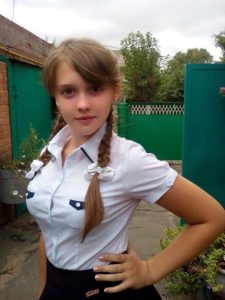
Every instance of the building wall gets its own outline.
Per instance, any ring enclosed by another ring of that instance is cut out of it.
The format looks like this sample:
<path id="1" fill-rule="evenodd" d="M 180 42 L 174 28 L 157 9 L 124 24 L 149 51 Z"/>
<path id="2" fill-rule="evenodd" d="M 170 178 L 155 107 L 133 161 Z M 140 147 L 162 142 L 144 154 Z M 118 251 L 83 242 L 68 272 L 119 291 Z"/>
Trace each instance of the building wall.
<path id="1" fill-rule="evenodd" d="M 51 45 L 37 36 L 1 15 L 0 16 L 0 52 L 7 51 L 11 54 L 21 54 L 26 57 L 35 59 L 35 61 L 43 64 L 43 61 L 47 55 Z"/>
<path id="2" fill-rule="evenodd" d="M 10 162 L 12 154 L 11 151 L 11 136 L 10 125 L 9 106 L 8 90 L 7 75 L 7 66 L 5 62 L 0 61 L 0 164 Z"/>
<path id="3" fill-rule="evenodd" d="M 27 69 L 29 68 L 34 68 L 35 66 L 42 67 L 49 50 L 53 46 L 32 33 L 6 18 L 0 15 L 0 57 L 3 57 L 3 60 L 0 60 L 0 164 L 6 164 L 11 161 L 13 154 L 13 137 L 15 134 L 15 128 L 18 132 L 15 122 L 15 117 L 11 110 L 16 107 L 20 109 L 19 105 L 16 106 L 16 93 L 10 93 L 10 98 L 9 100 L 8 87 L 10 92 L 12 87 L 18 87 L 18 80 L 15 82 L 11 82 L 15 79 L 14 76 L 15 68 L 11 68 L 12 66 L 26 64 Z M 16 205 L 4 204 L 0 203 L 0 225 L 5 224 L 16 217 Z M 26 71 L 22 74 L 20 74 L 20 80 L 24 80 Z M 22 96 L 21 92 L 19 95 L 24 99 L 24 94 L 28 91 L 24 88 Z M 7 74 L 7 69 L 10 64 L 10 74 Z M 39 87 L 39 81 L 34 83 Z M 5 60 L 8 60 L 8 66 L 6 65 Z M 10 127 L 12 122 L 14 126 Z M 24 124 L 19 124 L 20 126 L 24 126 Z M 33 72 L 31 75 L 37 73 Z"/>
<path id="4" fill-rule="evenodd" d="M 7 74 L 7 66 L 5 62 L 0 61 L 0 164 L 10 162 L 12 154 L 11 149 L 11 135 L 10 126 L 9 105 L 8 91 Z M 16 214 L 15 213 L 15 205 L 9 205 L 0 203 L 0 225 L 7 223 L 15 218 Z"/>

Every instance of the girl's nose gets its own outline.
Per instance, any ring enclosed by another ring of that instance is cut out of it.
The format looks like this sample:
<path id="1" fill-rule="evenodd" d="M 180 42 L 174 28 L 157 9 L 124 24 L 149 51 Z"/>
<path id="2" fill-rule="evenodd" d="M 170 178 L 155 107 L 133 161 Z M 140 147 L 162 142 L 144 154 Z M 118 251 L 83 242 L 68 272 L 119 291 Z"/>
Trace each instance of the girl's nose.
<path id="1" fill-rule="evenodd" d="M 87 96 L 88 95 L 86 95 L 82 93 L 83 94 L 80 94 L 78 98 L 75 100 L 77 100 L 77 104 L 78 110 L 83 111 L 85 111 L 89 109 L 89 100 Z"/>

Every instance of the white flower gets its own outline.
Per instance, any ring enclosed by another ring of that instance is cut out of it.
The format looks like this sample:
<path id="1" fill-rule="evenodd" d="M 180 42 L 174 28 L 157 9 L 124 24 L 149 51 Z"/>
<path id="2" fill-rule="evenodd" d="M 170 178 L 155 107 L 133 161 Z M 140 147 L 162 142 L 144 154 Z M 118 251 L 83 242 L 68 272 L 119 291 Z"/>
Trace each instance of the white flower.
<path id="1" fill-rule="evenodd" d="M 88 166 L 88 170 L 84 172 L 84 176 L 86 180 L 90 181 L 93 176 L 97 173 L 99 174 L 98 177 L 99 179 L 104 181 L 108 181 L 112 179 L 114 175 L 115 174 L 113 169 L 110 167 L 106 167 L 102 168 L 97 165 L 97 163 L 93 163 Z"/>
<path id="2" fill-rule="evenodd" d="M 13 190 L 12 193 L 13 196 L 17 196 L 19 194 L 18 190 Z"/>
<path id="3" fill-rule="evenodd" d="M 30 165 L 31 170 L 27 172 L 26 177 L 28 179 L 32 179 L 35 175 L 40 169 L 43 165 L 44 163 L 42 161 L 38 160 L 33 160 L 31 164 Z"/>

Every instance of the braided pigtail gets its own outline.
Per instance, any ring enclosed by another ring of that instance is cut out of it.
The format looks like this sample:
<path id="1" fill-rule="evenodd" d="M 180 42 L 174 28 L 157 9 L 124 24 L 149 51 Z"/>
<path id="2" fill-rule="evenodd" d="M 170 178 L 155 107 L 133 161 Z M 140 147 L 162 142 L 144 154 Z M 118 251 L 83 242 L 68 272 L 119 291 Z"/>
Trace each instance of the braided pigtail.
<path id="1" fill-rule="evenodd" d="M 58 113 L 58 115 L 56 119 L 55 123 L 53 127 L 52 134 L 50 138 L 50 141 L 66 124 L 66 123 L 62 117 L 60 113 Z M 39 159 L 44 163 L 44 166 L 50 161 L 51 155 L 46 146 L 46 149 L 41 155 Z"/>
<path id="2" fill-rule="evenodd" d="M 87 191 L 85 198 L 85 221 L 82 238 L 85 239 L 85 238 L 92 228 L 98 225 L 102 222 L 104 214 L 104 208 L 100 191 L 98 174 L 95 174 L 92 178 Z M 99 146 L 98 153 L 98 166 L 105 167 L 109 164 L 110 160 L 110 151 L 111 145 L 110 147 L 112 135 L 113 117 L 112 111 L 111 110 L 107 120 L 106 131 L 104 136 Z"/>

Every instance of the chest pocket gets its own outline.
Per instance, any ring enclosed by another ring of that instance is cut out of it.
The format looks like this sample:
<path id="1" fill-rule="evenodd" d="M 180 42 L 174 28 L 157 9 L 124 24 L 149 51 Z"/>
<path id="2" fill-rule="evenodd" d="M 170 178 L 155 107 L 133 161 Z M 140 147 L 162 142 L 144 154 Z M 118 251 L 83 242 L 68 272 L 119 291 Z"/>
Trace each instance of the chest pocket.
<path id="1" fill-rule="evenodd" d="M 85 209 L 85 203 L 82 201 L 81 201 L 70 199 L 68 204 L 69 206 L 69 214 L 67 218 L 67 224 L 72 227 L 77 228 L 82 228 L 84 224 L 84 216 L 85 212 L 84 207 Z"/>

